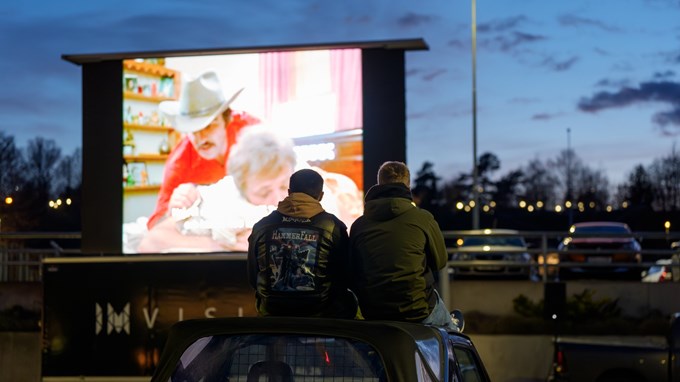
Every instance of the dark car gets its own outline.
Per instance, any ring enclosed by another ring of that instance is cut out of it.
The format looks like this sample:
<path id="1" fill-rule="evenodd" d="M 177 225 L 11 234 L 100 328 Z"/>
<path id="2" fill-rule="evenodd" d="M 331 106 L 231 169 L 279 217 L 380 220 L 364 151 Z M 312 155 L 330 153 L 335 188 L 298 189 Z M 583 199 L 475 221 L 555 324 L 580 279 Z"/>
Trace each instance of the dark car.
<path id="1" fill-rule="evenodd" d="M 558 246 L 560 268 L 559 275 L 560 279 L 589 277 L 604 278 L 635 279 L 640 280 L 641 269 L 637 266 L 641 263 L 641 246 L 626 223 L 599 221 L 575 223 L 570 227 L 568 236 L 562 240 Z"/>
<path id="2" fill-rule="evenodd" d="M 489 378 L 473 344 L 466 335 L 427 325 L 386 321 L 373 321 L 309 318 L 271 317 L 244 317 L 191 320 L 179 322 L 172 327 L 158 366 L 152 378 L 152 382 L 271 381 L 436 381 L 488 382 Z"/>
<path id="3" fill-rule="evenodd" d="M 560 336 L 553 340 L 554 348 L 553 361 L 547 381 L 550 382 L 680 382 L 680 346 L 680 313 L 674 313 L 670 319 L 670 329 L 666 337 L 640 337 L 632 336 L 603 337 L 599 336 L 595 337 L 580 336 L 572 337 Z"/>
<path id="4" fill-rule="evenodd" d="M 517 230 L 505 229 L 481 229 L 479 230 L 456 231 L 459 237 L 455 243 L 457 247 L 449 259 L 456 262 L 449 269 L 454 278 L 506 278 L 511 277 L 538 280 L 537 263 L 528 251 L 528 246 L 525 240 Z M 467 267 L 466 263 L 471 263 Z"/>

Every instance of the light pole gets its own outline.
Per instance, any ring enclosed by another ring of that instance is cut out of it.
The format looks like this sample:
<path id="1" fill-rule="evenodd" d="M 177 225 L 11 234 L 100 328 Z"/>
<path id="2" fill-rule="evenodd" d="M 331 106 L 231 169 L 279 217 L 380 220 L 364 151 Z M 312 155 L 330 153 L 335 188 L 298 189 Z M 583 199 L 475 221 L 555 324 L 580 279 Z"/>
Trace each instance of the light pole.
<path id="1" fill-rule="evenodd" d="M 567 128 L 567 174 L 567 192 L 566 199 L 569 204 L 568 209 L 568 222 L 569 228 L 573 223 L 573 219 L 572 182 L 571 158 L 572 156 L 570 138 L 570 133 L 571 129 Z"/>
<path id="2" fill-rule="evenodd" d="M 472 24 L 471 28 L 472 46 L 472 128 L 473 150 L 473 169 L 472 178 L 473 197 L 474 205 L 472 211 L 472 223 L 473 229 L 479 229 L 479 195 L 478 176 L 477 153 L 477 110 L 476 87 L 476 0 L 472 0 L 472 5 L 471 15 L 472 17 Z"/>

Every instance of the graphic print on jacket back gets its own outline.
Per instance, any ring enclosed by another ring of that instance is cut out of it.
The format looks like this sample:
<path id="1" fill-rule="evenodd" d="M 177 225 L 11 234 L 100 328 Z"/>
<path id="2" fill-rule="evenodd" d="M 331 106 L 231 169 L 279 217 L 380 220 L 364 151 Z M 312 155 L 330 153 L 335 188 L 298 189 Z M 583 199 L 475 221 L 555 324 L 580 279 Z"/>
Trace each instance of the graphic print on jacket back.
<path id="1" fill-rule="evenodd" d="M 299 227 L 278 227 L 273 230 L 267 244 L 267 257 L 266 261 L 269 268 L 270 290 L 279 292 L 300 291 L 312 291 L 316 289 L 315 280 L 315 275 L 317 263 L 317 249 L 320 236 L 318 230 Z"/>

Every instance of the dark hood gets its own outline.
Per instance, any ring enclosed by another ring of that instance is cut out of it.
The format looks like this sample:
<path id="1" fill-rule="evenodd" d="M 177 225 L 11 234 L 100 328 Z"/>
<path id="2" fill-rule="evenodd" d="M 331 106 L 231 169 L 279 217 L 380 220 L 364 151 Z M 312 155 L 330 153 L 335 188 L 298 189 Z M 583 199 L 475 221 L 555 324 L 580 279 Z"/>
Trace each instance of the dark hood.
<path id="1" fill-rule="evenodd" d="M 391 184 L 377 185 L 370 188 L 367 193 L 365 199 L 364 215 L 368 218 L 381 221 L 388 220 L 400 215 L 415 207 L 415 205 L 412 200 L 410 189 L 405 185 L 400 183 L 389 183 Z"/>
<path id="2" fill-rule="evenodd" d="M 301 192 L 293 192 L 283 200 L 279 202 L 277 210 L 281 213 L 288 216 L 303 218 L 310 218 L 324 211 L 319 201 L 311 196 Z"/>

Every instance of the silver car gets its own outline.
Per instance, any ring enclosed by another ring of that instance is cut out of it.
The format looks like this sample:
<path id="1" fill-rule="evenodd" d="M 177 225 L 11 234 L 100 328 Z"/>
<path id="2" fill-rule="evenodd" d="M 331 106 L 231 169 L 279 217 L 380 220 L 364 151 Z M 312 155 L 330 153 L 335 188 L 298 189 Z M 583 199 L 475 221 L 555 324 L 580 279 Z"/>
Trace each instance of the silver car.
<path id="1" fill-rule="evenodd" d="M 533 257 L 528 251 L 528 246 L 525 240 L 517 230 L 505 229 L 483 229 L 479 230 L 456 231 L 458 238 L 456 242 L 457 247 L 450 256 L 450 272 L 454 278 L 487 278 L 494 277 L 501 278 L 512 277 L 527 278 L 531 280 L 538 280 L 536 263 Z M 470 265 L 466 265 L 469 261 Z"/>

